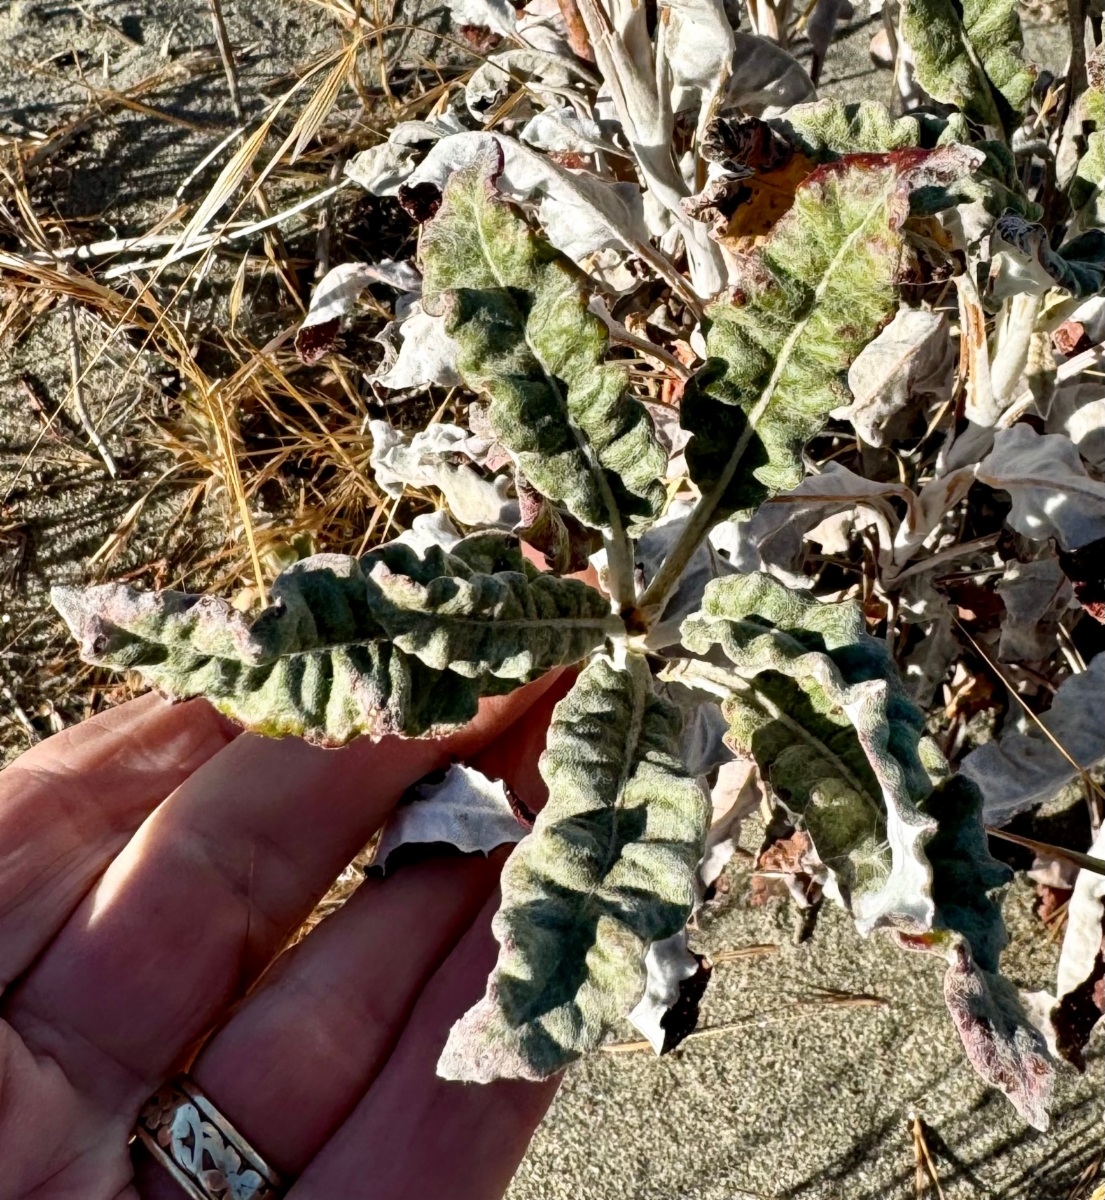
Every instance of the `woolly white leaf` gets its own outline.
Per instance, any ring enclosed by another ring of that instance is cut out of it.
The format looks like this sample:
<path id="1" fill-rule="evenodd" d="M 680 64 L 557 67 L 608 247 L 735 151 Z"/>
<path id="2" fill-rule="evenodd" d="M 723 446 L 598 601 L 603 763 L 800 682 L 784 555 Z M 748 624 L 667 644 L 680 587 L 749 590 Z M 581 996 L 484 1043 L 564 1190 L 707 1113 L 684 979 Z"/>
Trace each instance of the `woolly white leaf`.
<path id="1" fill-rule="evenodd" d="M 956 361 L 956 352 L 945 315 L 931 311 L 903 308 L 853 362 L 848 372 L 848 386 L 854 397 L 851 405 L 833 411 L 834 418 L 850 420 L 862 440 L 873 446 L 884 446 L 890 434 L 887 429 L 893 418 L 931 400 L 944 399 L 949 395 Z"/>
<path id="2" fill-rule="evenodd" d="M 472 75 L 465 88 L 465 101 L 471 115 L 481 122 L 504 101 L 512 88 L 523 82 L 529 91 L 544 103 L 555 102 L 558 97 L 568 98 L 572 83 L 598 84 L 592 74 L 573 58 L 526 47 L 506 50 L 491 55 Z"/>
<path id="3" fill-rule="evenodd" d="M 331 269 L 315 287 L 307 314 L 296 333 L 295 343 L 297 352 L 304 361 L 313 362 L 331 347 L 341 321 L 353 308 L 362 293 L 371 282 L 384 283 L 413 298 L 421 289 L 421 275 L 411 264 L 385 259 L 378 264 L 345 263 Z"/>
<path id="4" fill-rule="evenodd" d="M 375 196 L 395 196 L 415 165 L 415 157 L 411 147 L 387 141 L 361 152 L 347 162 L 344 168 L 344 174 Z"/>
<path id="5" fill-rule="evenodd" d="M 499 192 L 514 201 L 537 203 L 539 218 L 550 243 L 578 263 L 602 248 L 620 247 L 651 258 L 639 189 L 633 184 L 611 184 L 585 172 L 571 173 L 510 137 L 473 132 L 442 138 L 409 177 L 408 184 L 432 183 L 441 189 L 454 173 L 495 155 L 496 142 L 501 150 L 503 167 L 495 182 Z"/>
<path id="6" fill-rule="evenodd" d="M 417 843 L 448 843 L 464 853 L 489 853 L 501 844 L 518 842 L 527 833 L 513 812 L 502 780 L 493 781 L 476 769 L 462 764 L 453 764 L 440 783 L 420 783 L 412 800 L 396 808 L 382 830 L 372 863 L 385 869 L 390 855 L 402 846 Z"/>
<path id="7" fill-rule="evenodd" d="M 1048 1010 L 1042 1024 L 1056 1052 L 1081 1070 L 1085 1068 L 1083 1049 L 1094 1029 L 1103 1018 L 1101 997 L 1105 972 L 1105 876 L 1083 869 L 1078 870 L 1068 908 L 1066 929 L 1057 972 L 1055 997 L 1046 996 Z M 1105 858 L 1105 827 L 1099 833 L 1089 853 L 1100 859 Z"/>
<path id="8" fill-rule="evenodd" d="M 516 15 L 514 6 L 507 0 L 447 0 L 455 25 L 486 28 L 504 37 L 509 37 L 514 34 L 516 27 Z"/>
<path id="9" fill-rule="evenodd" d="M 664 1049 L 666 1031 L 662 1025 L 663 1019 L 680 997 L 680 984 L 695 975 L 699 968 L 699 960 L 688 949 L 685 929 L 667 939 L 651 943 L 645 957 L 646 981 L 643 998 L 628 1015 L 628 1021 L 644 1035 L 658 1056 Z"/>
<path id="10" fill-rule="evenodd" d="M 572 109 L 562 106 L 551 106 L 534 115 L 522 130 L 519 136 L 522 142 L 546 153 L 592 154 L 597 149 L 609 150 L 619 153 L 605 137 L 597 122 L 578 116 Z"/>
<path id="11" fill-rule="evenodd" d="M 671 75 L 670 103 L 673 114 L 693 109 L 699 111 L 699 129 L 703 128 L 711 116 L 716 102 L 728 83 L 735 50 L 734 34 L 722 0 L 661 0 L 658 12 L 658 56 Z"/>
<path id="12" fill-rule="evenodd" d="M 766 38 L 738 31 L 734 36 L 735 47 L 732 74 L 721 102 L 721 109 L 739 109 L 748 116 L 769 117 L 780 115 L 795 104 L 816 100 L 816 90 L 807 72 L 795 58 L 775 43 Z"/>
<path id="13" fill-rule="evenodd" d="M 703 891 L 715 882 L 736 851 L 743 820 L 757 810 L 762 798 L 762 790 L 755 762 L 750 759 L 735 759 L 719 766 L 717 780 L 711 791 L 712 817 L 703 855 L 698 870 L 698 880 Z"/>
<path id="14" fill-rule="evenodd" d="M 995 588 L 1005 604 L 998 655 L 999 661 L 1020 663 L 1043 659 L 1056 650 L 1059 618 L 1069 606 L 1073 596 L 1072 588 L 1056 557 L 1053 555 L 1023 564 L 1015 560 L 1006 565 L 1003 576 Z"/>
<path id="15" fill-rule="evenodd" d="M 971 752 L 964 759 L 960 770 L 978 785 L 985 799 L 984 818 L 987 824 L 1003 826 L 1019 813 L 1054 798 L 1078 773 L 1075 767 L 1033 722 L 1026 733 L 1012 732 Z M 1040 717 L 1045 728 L 1082 769 L 1089 769 L 1105 761 L 1105 722 L 1102 718 L 1102 698 L 1105 694 L 1105 654 L 1099 654 L 1089 662 L 1087 670 L 1063 681 L 1049 710 Z"/>
<path id="16" fill-rule="evenodd" d="M 449 552 L 463 536 L 453 523 L 445 510 L 439 509 L 431 513 L 425 513 L 415 516 L 409 529 L 400 534 L 394 541 L 410 546 L 419 556 L 424 556 L 427 549 L 433 545 Z"/>
<path id="17" fill-rule="evenodd" d="M 976 478 L 992 487 L 1009 492 L 1013 505 L 1007 521 L 1020 534 L 1039 539 L 1054 537 L 1065 551 L 1078 549 L 1105 536 L 1105 484 L 1089 477 L 1073 442 L 1061 435 L 1039 435 L 1029 425 L 1019 424 L 995 434 L 993 450 L 979 466 Z"/>
<path id="18" fill-rule="evenodd" d="M 470 464 L 453 460 L 462 453 L 469 434 L 455 425 L 435 424 L 411 437 L 377 419 L 369 423 L 374 445 L 370 459 L 378 485 L 389 495 L 397 498 L 402 495 L 404 486 L 437 487 L 444 493 L 452 515 L 463 524 L 474 527 L 512 528 L 518 521 L 518 503 L 508 497 L 510 479 L 502 475 L 487 480 Z"/>
<path id="19" fill-rule="evenodd" d="M 420 388 L 434 384 L 445 387 L 454 387 L 462 382 L 456 366 L 457 346 L 445 331 L 444 318 L 424 313 L 420 304 L 416 302 L 405 320 L 398 324 L 398 334 L 401 339 L 397 356 L 387 369 L 374 377 L 373 381 L 391 390 L 404 390 Z"/>

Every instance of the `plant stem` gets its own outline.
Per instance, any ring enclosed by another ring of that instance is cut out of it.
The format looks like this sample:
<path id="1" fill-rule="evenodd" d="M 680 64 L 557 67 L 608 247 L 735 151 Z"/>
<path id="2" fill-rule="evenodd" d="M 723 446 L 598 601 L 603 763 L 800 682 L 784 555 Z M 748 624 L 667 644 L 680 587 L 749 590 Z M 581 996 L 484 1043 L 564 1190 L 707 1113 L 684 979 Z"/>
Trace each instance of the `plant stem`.
<path id="1" fill-rule="evenodd" d="M 620 613 L 633 607 L 635 600 L 634 561 L 628 537 L 623 530 L 603 531 L 603 542 L 607 557 L 608 577 L 607 582 L 614 611 Z"/>

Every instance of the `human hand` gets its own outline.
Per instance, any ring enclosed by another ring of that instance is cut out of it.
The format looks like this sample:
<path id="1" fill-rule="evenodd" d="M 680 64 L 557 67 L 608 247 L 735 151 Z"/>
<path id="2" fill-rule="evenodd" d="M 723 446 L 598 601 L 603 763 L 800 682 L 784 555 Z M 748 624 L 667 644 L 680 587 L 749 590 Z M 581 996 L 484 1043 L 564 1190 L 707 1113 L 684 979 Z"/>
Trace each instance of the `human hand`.
<path id="1" fill-rule="evenodd" d="M 140 1108 L 165 1080 L 184 1067 L 220 1111 L 269 1162 L 294 1180 L 288 1200 L 472 1200 L 501 1197 L 557 1085 L 505 1081 L 479 1087 L 441 1081 L 433 1070 L 450 1025 L 480 996 L 497 948 L 490 934 L 498 874 L 507 853 L 429 858 L 363 885 L 340 911 L 283 954 L 286 941 L 412 782 L 458 758 L 508 782 L 529 808 L 540 807 L 545 795 L 536 766 L 553 706 L 568 684 L 553 674 L 507 697 L 484 701 L 473 724 L 447 740 L 362 742 L 331 751 L 239 733 L 202 700 L 171 706 L 150 694 L 37 745 L 0 776 L 0 1200 L 179 1200 L 185 1193 L 131 1136 Z"/>

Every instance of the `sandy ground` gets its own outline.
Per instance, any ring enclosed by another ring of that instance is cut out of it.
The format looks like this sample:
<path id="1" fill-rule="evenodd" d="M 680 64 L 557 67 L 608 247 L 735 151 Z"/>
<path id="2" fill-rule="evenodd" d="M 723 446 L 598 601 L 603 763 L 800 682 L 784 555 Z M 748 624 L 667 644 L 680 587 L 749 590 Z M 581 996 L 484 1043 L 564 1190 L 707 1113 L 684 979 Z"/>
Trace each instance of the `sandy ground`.
<path id="1" fill-rule="evenodd" d="M 1042 1135 L 1027 1129 L 1001 1096 L 983 1087 L 967 1065 L 942 1003 L 939 962 L 900 953 L 880 937 L 861 942 L 842 915 L 826 910 L 807 943 L 792 945 L 793 912 L 782 900 L 750 908 L 747 873 L 731 868 L 727 895 L 704 916 L 696 947 L 702 953 L 776 942 L 775 954 L 718 965 L 703 1005 L 700 1027 L 740 1026 L 698 1038 L 664 1059 L 647 1053 L 599 1054 L 571 1070 L 509 1193 L 511 1200 L 734 1200 L 747 1196 L 857 1200 L 916 1197 L 909 1116 L 921 1116 L 946 1196 L 1064 1200 L 1102 1147 L 1102 1037 L 1091 1044 L 1089 1075 L 1061 1074 L 1052 1130 Z M 151 445 L 150 414 L 174 420 L 180 384 L 128 339 L 87 380 L 88 406 L 123 470 L 112 482 L 68 410 L 48 438 L 36 405 L 51 412 L 69 386 L 68 333 L 64 313 L 50 312 L 0 358 L 0 762 L 103 700 L 74 684 L 62 656 L 66 637 L 44 598 L 49 584 L 120 576 L 163 558 L 198 558 L 221 542 L 223 497 L 214 496 L 180 522 L 186 480 L 152 493 L 119 555 L 94 571 L 86 564 L 172 460 Z M 18 0 L 0 7 L 0 43 L 8 57 L 0 78 L 0 135 L 47 130 L 86 109 L 91 90 L 77 83 L 76 60 L 91 86 L 124 88 L 174 64 L 179 76 L 143 98 L 172 120 L 109 107 L 51 159 L 36 182 L 37 197 L 91 238 L 139 233 L 173 209 L 175 188 L 235 126 L 205 4 L 121 0 L 77 4 Z M 225 4 L 230 36 L 238 50 L 244 107 L 251 113 L 287 85 L 286 71 L 335 46 L 336 33 L 326 14 L 306 3 L 234 0 Z M 1021 877 L 1009 893 L 1006 912 L 1014 937 L 1005 959 L 1006 974 L 1030 990 L 1051 983 L 1057 951 L 1032 913 L 1032 887 Z M 885 99 L 890 74 L 872 72 L 866 48 L 877 23 L 860 4 L 849 32 L 829 52 L 821 94 Z M 1062 42 L 1047 25 L 1027 28 L 1033 56 L 1054 71 L 1062 68 Z M 885 1003 L 860 1007 L 822 1003 L 817 987 L 877 997 Z M 289 248 L 312 254 L 313 216 L 284 229 Z M 197 324 L 219 310 L 220 290 L 212 283 L 194 296 Z M 93 317 L 82 315 L 79 334 L 87 349 L 103 336 Z M 215 175 L 211 167 L 197 175 L 185 195 L 199 196 Z M 363 253 L 372 254 L 372 218 L 357 231 Z M 423 6 L 421 21 L 440 28 L 442 10 Z M 258 296 L 255 317 L 264 327 L 264 296 Z"/>

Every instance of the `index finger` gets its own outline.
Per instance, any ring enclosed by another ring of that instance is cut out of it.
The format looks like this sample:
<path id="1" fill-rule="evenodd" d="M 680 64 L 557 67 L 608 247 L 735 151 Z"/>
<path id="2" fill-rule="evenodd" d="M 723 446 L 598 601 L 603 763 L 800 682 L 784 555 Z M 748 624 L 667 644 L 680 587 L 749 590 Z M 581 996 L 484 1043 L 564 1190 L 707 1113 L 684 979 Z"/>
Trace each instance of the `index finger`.
<path id="1" fill-rule="evenodd" d="M 97 879 L 151 811 L 200 766 L 231 742 L 240 732 L 202 699 L 173 705 L 151 692 L 42 741 L 0 773 L 0 991 L 25 970 L 71 915 Z"/>

